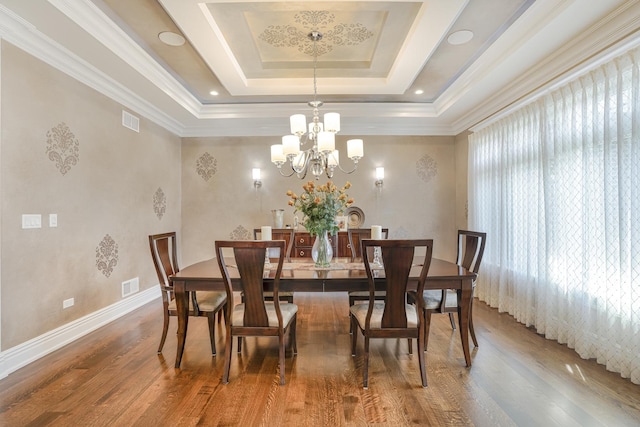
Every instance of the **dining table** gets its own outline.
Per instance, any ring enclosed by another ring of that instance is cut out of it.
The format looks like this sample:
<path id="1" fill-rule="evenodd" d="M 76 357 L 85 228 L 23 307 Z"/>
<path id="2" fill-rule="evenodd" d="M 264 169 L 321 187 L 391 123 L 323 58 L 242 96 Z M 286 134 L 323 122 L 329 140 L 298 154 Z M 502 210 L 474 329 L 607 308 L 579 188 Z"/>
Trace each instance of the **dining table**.
<path id="1" fill-rule="evenodd" d="M 355 262 L 350 258 L 334 258 L 328 268 L 316 268 L 312 260 L 305 258 L 292 258 L 290 262 L 284 262 L 279 285 L 279 292 L 334 292 L 369 291 L 369 284 L 363 261 Z M 185 267 L 168 279 L 172 282 L 176 302 L 178 322 L 177 345 L 175 368 L 180 368 L 187 333 L 188 319 L 188 303 L 189 293 L 194 291 L 217 290 L 225 290 L 223 278 L 216 259 L 212 258 Z M 434 258 L 431 262 L 424 290 L 435 289 L 453 289 L 457 291 L 459 329 L 466 365 L 471 367 L 471 359 L 469 347 L 469 320 L 472 297 L 472 289 L 476 274 L 452 262 Z M 421 267 L 421 261 L 418 256 L 415 260 L 409 276 L 408 291 L 415 290 Z M 272 291 L 276 267 L 276 263 L 271 263 L 271 268 L 265 267 L 264 280 L 264 291 Z M 243 290 L 236 270 L 229 268 L 234 292 Z M 384 268 L 373 270 L 376 284 L 384 279 Z"/>

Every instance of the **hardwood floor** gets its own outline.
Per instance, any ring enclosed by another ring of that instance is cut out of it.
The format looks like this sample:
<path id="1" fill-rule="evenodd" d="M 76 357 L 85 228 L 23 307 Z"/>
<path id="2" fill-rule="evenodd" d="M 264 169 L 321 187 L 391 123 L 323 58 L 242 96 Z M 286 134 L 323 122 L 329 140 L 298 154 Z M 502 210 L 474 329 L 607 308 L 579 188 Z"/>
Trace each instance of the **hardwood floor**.
<path id="1" fill-rule="evenodd" d="M 370 389 L 362 390 L 362 336 L 358 337 L 358 356 L 351 358 L 347 294 L 295 293 L 295 301 L 298 305 L 298 356 L 286 355 L 286 385 L 279 387 L 277 339 L 247 338 L 241 356 L 234 351 L 229 385 L 220 384 L 224 359 L 224 324 L 218 324 L 218 357 L 211 357 L 205 318 L 191 318 L 182 369 L 173 369 L 177 336 L 170 332 L 162 356 L 155 353 L 162 328 L 160 301 L 154 302 L 33 363 L 0 381 L 0 426 L 72 426 L 287 425 L 331 426 L 344 425 L 551 426 L 637 426 L 640 422 L 640 388 L 592 361 L 581 360 L 574 351 L 546 339 L 476 300 L 474 318 L 480 348 L 472 350 L 473 366 L 466 369 L 457 331 L 453 333 L 446 315 L 434 315 L 426 358 L 429 387 L 422 389 L 416 355 L 408 355 L 406 340 L 371 340 Z M 170 328 L 175 332 L 175 317 Z"/>

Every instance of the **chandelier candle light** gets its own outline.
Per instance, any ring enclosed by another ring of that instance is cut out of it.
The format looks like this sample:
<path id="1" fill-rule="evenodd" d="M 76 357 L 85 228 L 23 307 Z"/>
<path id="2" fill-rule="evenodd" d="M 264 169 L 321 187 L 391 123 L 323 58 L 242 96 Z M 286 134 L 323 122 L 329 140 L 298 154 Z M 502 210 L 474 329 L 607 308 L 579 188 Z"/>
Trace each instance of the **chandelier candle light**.
<path id="1" fill-rule="evenodd" d="M 356 170 L 358 161 L 363 157 L 363 139 L 357 139 L 347 140 L 347 155 L 354 163 L 354 168 L 347 172 L 340 166 L 339 153 L 335 148 L 335 134 L 340 131 L 340 114 L 332 112 L 324 114 L 324 123 L 319 120 L 319 108 L 323 105 L 322 101 L 317 100 L 317 50 L 316 43 L 322 39 L 322 33 L 313 30 L 307 37 L 313 41 L 313 53 L 314 57 L 313 72 L 313 83 L 314 99 L 307 104 L 313 108 L 313 118 L 307 129 L 306 117 L 302 114 L 294 114 L 290 118 L 291 135 L 282 136 L 282 144 L 271 145 L 271 160 L 277 167 L 281 175 L 288 177 L 295 173 L 299 178 L 304 179 L 310 170 L 317 180 L 324 173 L 328 178 L 332 177 L 336 167 L 345 173 L 350 174 Z M 292 171 L 289 173 L 283 172 L 282 167 L 288 160 Z M 305 150 L 300 149 L 301 145 L 305 145 L 308 141 L 312 147 Z"/>

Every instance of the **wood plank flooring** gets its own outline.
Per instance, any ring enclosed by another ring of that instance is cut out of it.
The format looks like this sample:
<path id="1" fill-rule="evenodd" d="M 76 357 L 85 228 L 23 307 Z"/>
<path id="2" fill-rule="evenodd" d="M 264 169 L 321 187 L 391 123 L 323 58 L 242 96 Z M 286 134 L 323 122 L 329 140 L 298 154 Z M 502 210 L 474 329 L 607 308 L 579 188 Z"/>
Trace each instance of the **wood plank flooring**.
<path id="1" fill-rule="evenodd" d="M 229 385 L 220 384 L 224 359 L 224 324 L 218 324 L 217 337 L 218 357 L 210 357 L 206 318 L 191 318 L 182 369 L 173 369 L 177 336 L 170 332 L 162 355 L 155 354 L 161 331 L 161 304 L 158 300 L 33 363 L 0 381 L 0 426 L 236 426 L 341 426 L 389 425 L 482 426 L 640 426 L 640 388 L 592 361 L 583 360 L 567 347 L 548 340 L 476 300 L 473 313 L 480 347 L 472 351 L 473 367 L 466 368 L 457 331 L 451 331 L 447 316 L 434 314 L 427 358 L 428 388 L 421 388 L 417 356 L 408 354 L 406 340 L 371 340 L 369 390 L 362 390 L 363 338 L 358 336 L 358 356 L 351 357 L 347 294 L 295 293 L 295 302 L 299 305 L 297 357 L 286 352 L 286 385 L 278 386 L 277 338 L 247 338 L 240 356 L 234 348 Z M 170 330 L 175 331 L 177 321 L 173 318 Z"/>

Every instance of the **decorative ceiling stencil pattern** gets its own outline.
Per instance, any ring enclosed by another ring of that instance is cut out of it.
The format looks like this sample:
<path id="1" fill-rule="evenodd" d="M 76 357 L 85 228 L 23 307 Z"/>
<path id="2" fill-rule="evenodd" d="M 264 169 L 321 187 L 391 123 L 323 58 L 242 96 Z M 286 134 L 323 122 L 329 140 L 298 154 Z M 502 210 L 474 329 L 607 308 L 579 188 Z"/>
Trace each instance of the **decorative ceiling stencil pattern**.
<path id="1" fill-rule="evenodd" d="M 206 152 L 196 160 L 196 171 L 206 182 L 213 177 L 217 171 L 217 160 L 207 152 Z"/>
<path id="2" fill-rule="evenodd" d="M 49 159 L 54 162 L 56 167 L 63 176 L 74 166 L 79 162 L 79 142 L 68 126 L 64 123 L 60 123 L 55 127 L 49 130 L 46 135 L 47 139 L 46 153 Z"/>
<path id="3" fill-rule="evenodd" d="M 159 220 L 161 220 L 163 216 L 166 211 L 166 197 L 162 189 L 158 188 L 153 197 L 153 207 L 156 214 Z"/>
<path id="4" fill-rule="evenodd" d="M 303 11 L 294 15 L 294 21 L 299 26 L 289 25 L 268 26 L 258 38 L 275 47 L 297 47 L 298 51 L 310 56 L 314 56 L 314 43 L 308 36 L 311 30 L 317 30 L 334 25 L 331 29 L 321 31 L 323 35 L 322 40 L 316 47 L 317 55 L 321 56 L 333 50 L 335 46 L 357 46 L 366 40 L 374 36 L 373 32 L 360 23 L 334 23 L 335 15 L 328 11 Z"/>
<path id="5" fill-rule="evenodd" d="M 107 277 L 109 277 L 118 262 L 118 245 L 108 233 L 102 240 L 96 248 L 96 265 L 99 271 L 103 273 Z"/>
<path id="6" fill-rule="evenodd" d="M 423 180 L 426 184 L 430 181 L 436 176 L 438 172 L 437 167 L 437 163 L 432 157 L 425 153 L 416 163 L 416 172 L 419 178 Z"/>

